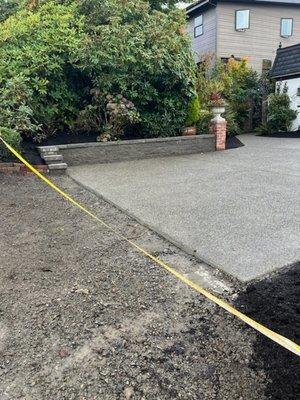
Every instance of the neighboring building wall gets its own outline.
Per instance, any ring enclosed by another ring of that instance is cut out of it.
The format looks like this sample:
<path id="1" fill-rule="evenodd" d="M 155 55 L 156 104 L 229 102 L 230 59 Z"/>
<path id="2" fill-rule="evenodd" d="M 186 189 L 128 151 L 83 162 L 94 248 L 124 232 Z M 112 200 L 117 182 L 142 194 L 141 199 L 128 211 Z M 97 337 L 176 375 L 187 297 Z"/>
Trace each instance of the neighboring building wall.
<path id="1" fill-rule="evenodd" d="M 269 5 L 251 5 L 248 3 L 218 3 L 217 10 L 218 27 L 217 34 L 217 53 L 219 57 L 228 57 L 233 54 L 236 57 L 247 57 L 251 66 L 258 72 L 262 72 L 262 63 L 264 59 L 274 61 L 279 43 L 282 42 L 283 47 L 289 46 L 300 42 L 300 7 Z M 239 32 L 235 30 L 235 10 L 242 10 L 245 9 L 250 9 L 250 29 L 243 32 Z M 287 39 L 280 36 L 280 24 L 281 18 L 293 18 L 293 35 Z"/>
<path id="2" fill-rule="evenodd" d="M 199 36 L 195 38 L 194 35 L 194 24 L 195 18 L 193 17 L 189 19 L 187 28 L 188 32 L 191 36 L 192 40 L 192 49 L 195 53 L 195 59 L 197 63 L 200 60 L 202 55 L 207 54 L 216 54 L 216 49 L 217 27 L 216 8 L 211 8 L 203 13 L 203 35 Z"/>
<path id="3" fill-rule="evenodd" d="M 281 93 L 286 84 L 288 89 L 287 93 L 289 96 L 291 100 L 291 108 L 297 111 L 298 111 L 298 116 L 294 121 L 292 127 L 292 131 L 297 131 L 300 127 L 300 92 L 298 96 L 298 88 L 300 91 L 300 77 L 291 79 L 287 80 L 279 81 L 276 83 L 280 88 Z"/>

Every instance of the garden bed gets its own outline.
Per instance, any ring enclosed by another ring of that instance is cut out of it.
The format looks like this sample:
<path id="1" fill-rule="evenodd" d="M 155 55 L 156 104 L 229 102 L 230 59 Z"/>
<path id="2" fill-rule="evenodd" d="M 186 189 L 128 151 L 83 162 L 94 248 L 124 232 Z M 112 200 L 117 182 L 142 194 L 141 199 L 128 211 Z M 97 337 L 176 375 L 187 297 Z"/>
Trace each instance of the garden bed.
<path id="1" fill-rule="evenodd" d="M 242 147 L 245 145 L 235 136 L 231 136 L 227 138 L 226 143 L 226 150 L 234 149 L 237 148 Z"/>
<path id="2" fill-rule="evenodd" d="M 299 131 L 282 132 L 266 133 L 268 134 L 258 135 L 261 136 L 269 137 L 280 138 L 300 138 L 300 131 L 298 130 Z"/>

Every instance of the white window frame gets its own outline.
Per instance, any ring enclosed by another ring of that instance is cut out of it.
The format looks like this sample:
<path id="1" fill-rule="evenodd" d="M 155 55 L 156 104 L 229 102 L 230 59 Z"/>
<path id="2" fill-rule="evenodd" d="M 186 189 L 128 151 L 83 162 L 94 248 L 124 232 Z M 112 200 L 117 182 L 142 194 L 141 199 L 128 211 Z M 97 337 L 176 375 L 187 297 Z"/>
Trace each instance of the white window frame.
<path id="1" fill-rule="evenodd" d="M 290 18 L 281 18 L 280 23 L 280 36 L 284 38 L 287 38 L 292 36 L 293 34 L 293 22 L 294 24 L 293 18 L 289 17 Z M 290 34 L 287 35 L 283 34 L 283 21 L 291 21 L 291 30 Z"/>
<path id="2" fill-rule="evenodd" d="M 196 38 L 203 35 L 203 14 L 202 14 L 198 16 L 194 19 L 194 38 Z"/>
<path id="3" fill-rule="evenodd" d="M 235 30 L 241 32 L 246 31 L 244 30 L 250 29 L 250 10 L 248 9 L 238 9 L 240 10 L 235 10 Z M 237 25 L 238 21 L 238 13 L 240 13 L 241 12 L 248 12 L 248 17 L 247 26 L 240 27 Z"/>

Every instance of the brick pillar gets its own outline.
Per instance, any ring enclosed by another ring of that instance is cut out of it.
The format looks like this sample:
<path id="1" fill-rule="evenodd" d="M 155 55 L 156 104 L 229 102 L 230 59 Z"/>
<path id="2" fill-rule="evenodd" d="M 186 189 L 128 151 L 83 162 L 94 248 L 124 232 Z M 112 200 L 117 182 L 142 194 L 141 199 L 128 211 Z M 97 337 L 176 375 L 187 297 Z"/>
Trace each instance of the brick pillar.
<path id="1" fill-rule="evenodd" d="M 219 115 L 215 116 L 210 122 L 210 128 L 209 126 L 210 133 L 215 135 L 216 141 L 216 150 L 225 150 L 226 144 L 226 139 L 227 121 Z"/>

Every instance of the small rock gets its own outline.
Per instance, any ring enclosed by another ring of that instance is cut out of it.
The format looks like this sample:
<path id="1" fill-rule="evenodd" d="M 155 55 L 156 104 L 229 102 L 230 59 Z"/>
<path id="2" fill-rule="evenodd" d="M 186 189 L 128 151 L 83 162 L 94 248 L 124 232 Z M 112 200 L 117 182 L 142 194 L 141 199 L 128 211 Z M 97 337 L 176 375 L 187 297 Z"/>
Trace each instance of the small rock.
<path id="1" fill-rule="evenodd" d="M 127 387 L 124 391 L 124 393 L 126 400 L 130 400 L 132 397 L 134 393 L 134 389 L 131 387 Z"/>
<path id="2" fill-rule="evenodd" d="M 69 354 L 67 350 L 63 349 L 62 348 L 59 352 L 59 354 L 61 358 L 65 358 L 69 356 Z"/>
<path id="3" fill-rule="evenodd" d="M 78 293 L 88 295 L 90 293 L 88 289 L 81 288 L 77 288 L 76 290 L 75 288 L 75 293 Z"/>

